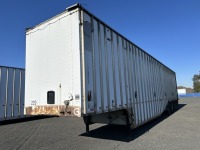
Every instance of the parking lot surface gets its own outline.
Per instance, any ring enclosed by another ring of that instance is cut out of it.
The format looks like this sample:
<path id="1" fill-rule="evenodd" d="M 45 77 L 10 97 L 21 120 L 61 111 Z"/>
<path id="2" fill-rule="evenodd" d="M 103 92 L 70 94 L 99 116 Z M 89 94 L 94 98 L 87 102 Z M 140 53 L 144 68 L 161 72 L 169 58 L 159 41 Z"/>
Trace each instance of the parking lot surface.
<path id="1" fill-rule="evenodd" d="M 65 149 L 66 150 L 80 150 L 78 149 L 87 150 L 110 150 L 114 149 L 119 150 L 157 150 L 200 150 L 200 98 L 181 98 L 179 102 L 178 110 L 170 116 L 164 115 L 132 131 L 131 135 L 128 134 L 126 128 L 122 126 L 112 126 L 101 124 L 96 124 L 90 125 L 90 134 L 85 134 L 85 125 L 82 118 L 70 117 L 37 117 L 30 119 L 18 121 L 0 122 L 0 150 L 13 150 L 11 149 L 33 150 L 37 149 L 48 150 L 52 149 L 57 150 Z"/>

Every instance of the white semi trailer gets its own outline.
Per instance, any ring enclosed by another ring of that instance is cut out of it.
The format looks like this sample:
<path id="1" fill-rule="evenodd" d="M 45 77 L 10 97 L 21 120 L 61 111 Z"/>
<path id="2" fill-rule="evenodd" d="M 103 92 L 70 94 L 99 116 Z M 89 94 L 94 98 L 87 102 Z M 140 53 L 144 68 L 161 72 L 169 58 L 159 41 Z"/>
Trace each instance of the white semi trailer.
<path id="1" fill-rule="evenodd" d="M 135 128 L 161 115 L 166 109 L 172 112 L 178 103 L 177 89 L 175 72 L 170 69 L 136 45 L 116 31 L 78 4 L 68 8 L 62 13 L 32 28 L 26 29 L 26 85 L 25 104 L 26 114 L 32 115 L 39 114 L 66 115 L 83 117 L 86 125 L 86 130 L 89 131 L 89 125 L 93 123 L 101 123 L 126 125 L 132 128 Z"/>
<path id="2" fill-rule="evenodd" d="M 19 68 L 10 67 L 4 66 L 0 66 L 0 121 L 8 120 L 13 119 L 20 118 L 24 117 L 24 101 L 25 83 L 25 69 Z"/>

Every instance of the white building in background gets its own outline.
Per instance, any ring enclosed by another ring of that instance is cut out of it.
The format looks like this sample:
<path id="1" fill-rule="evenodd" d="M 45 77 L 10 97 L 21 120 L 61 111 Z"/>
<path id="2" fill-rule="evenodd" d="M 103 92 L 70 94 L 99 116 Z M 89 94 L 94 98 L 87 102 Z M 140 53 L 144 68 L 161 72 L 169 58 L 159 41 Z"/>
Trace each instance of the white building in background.
<path id="1" fill-rule="evenodd" d="M 186 95 L 186 89 L 177 89 L 178 93 L 178 95 Z"/>

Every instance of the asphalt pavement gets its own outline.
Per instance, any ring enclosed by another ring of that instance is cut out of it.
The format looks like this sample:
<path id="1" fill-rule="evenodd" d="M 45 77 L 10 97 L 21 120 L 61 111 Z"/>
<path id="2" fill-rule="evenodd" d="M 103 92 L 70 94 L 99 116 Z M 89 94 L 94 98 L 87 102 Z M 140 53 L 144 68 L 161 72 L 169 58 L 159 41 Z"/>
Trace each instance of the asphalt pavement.
<path id="1" fill-rule="evenodd" d="M 164 115 L 136 129 L 129 135 L 126 127 L 122 126 L 115 126 L 100 124 L 96 124 L 90 125 L 90 134 L 85 134 L 85 125 L 82 118 L 70 117 L 48 117 L 42 116 L 16 121 L 0 122 L 0 150 L 13 150 L 17 149 L 24 150 L 34 150 L 38 149 L 47 150 L 84 150 L 155 150 L 200 150 L 200 98 L 182 98 L 179 102 L 178 110 L 170 116 Z"/>

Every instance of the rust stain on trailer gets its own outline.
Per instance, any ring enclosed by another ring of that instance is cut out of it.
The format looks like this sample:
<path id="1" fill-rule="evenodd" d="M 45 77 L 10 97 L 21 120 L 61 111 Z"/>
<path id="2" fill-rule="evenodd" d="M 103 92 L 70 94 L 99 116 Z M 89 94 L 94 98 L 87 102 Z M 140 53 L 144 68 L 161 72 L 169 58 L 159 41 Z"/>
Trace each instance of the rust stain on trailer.
<path id="1" fill-rule="evenodd" d="M 81 117 L 81 111 L 80 107 L 68 106 L 68 107 L 61 105 L 55 105 L 57 106 L 53 105 L 55 106 L 33 106 L 25 107 L 26 115 L 38 115 L 43 114 L 50 115 L 67 116 L 74 116 Z"/>

